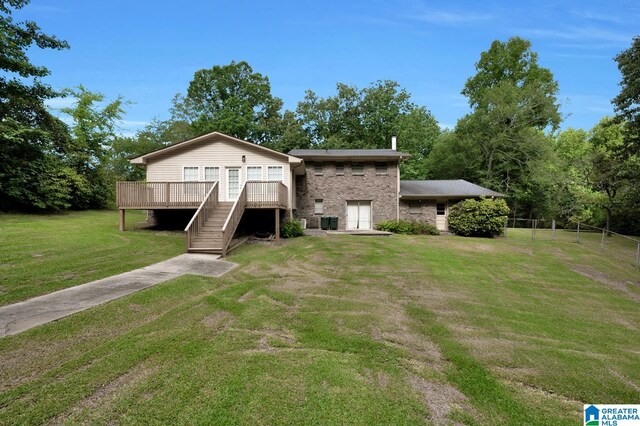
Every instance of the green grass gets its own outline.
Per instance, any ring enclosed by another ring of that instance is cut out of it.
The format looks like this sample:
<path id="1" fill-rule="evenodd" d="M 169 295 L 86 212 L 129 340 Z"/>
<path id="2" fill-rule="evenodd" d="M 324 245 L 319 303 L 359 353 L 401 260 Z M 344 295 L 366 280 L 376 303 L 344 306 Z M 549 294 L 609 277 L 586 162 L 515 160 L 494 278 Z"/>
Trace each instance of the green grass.
<path id="1" fill-rule="evenodd" d="M 65 288 L 124 272 L 170 258 L 184 251 L 184 237 L 182 233 L 154 232 L 142 229 L 138 224 L 146 218 L 141 211 L 128 211 L 127 216 L 128 232 L 118 232 L 117 211 L 88 211 L 53 215 L 0 214 L 0 306 Z"/>
<path id="2" fill-rule="evenodd" d="M 244 245 L 228 258 L 241 265 L 222 278 L 184 276 L 121 299 L 0 341 L 0 424 L 80 423 L 103 424 L 446 424 L 575 424 L 582 420 L 582 403 L 631 403 L 637 401 L 640 371 L 637 367 L 640 321 L 637 271 L 624 262 L 605 258 L 577 244 L 513 239 L 480 240 L 451 237 L 397 236 L 382 238 L 331 236 L 290 240 L 279 247 Z"/>

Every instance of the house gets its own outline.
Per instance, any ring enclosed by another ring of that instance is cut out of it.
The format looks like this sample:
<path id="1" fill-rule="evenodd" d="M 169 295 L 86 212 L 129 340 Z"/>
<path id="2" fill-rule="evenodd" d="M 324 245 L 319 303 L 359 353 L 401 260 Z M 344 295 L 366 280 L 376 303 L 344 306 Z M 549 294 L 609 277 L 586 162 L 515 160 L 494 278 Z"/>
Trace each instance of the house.
<path id="1" fill-rule="evenodd" d="M 410 156 L 394 149 L 348 149 L 344 150 L 307 149 L 303 150 L 292 150 L 288 154 L 304 160 L 304 172 L 296 181 L 297 212 L 296 217 L 306 219 L 308 227 L 319 228 L 319 218 L 323 216 L 334 216 L 338 218 L 338 229 L 363 230 L 372 229 L 375 224 L 385 220 L 399 219 L 399 197 L 400 181 L 399 162 Z"/>
<path id="2" fill-rule="evenodd" d="M 391 149 L 341 150 L 325 149 L 293 150 L 286 154 L 218 132 L 214 132 L 133 158 L 130 163 L 146 168 L 146 182 L 118 182 L 116 201 L 120 214 L 120 230 L 125 229 L 125 212 L 129 209 L 142 209 L 157 212 L 183 210 L 188 211 L 191 219 L 185 229 L 187 251 L 201 251 L 225 254 L 242 218 L 260 211 L 256 220 L 271 223 L 278 239 L 280 222 L 284 217 L 305 219 L 308 227 L 319 228 L 321 216 L 335 216 L 338 220 L 338 229 L 354 231 L 374 229 L 375 224 L 385 220 L 410 219 L 428 221 L 445 230 L 449 205 L 462 198 L 503 195 L 464 181 L 401 181 L 399 165 L 409 155 L 396 150 L 396 141 L 393 137 Z"/>
<path id="3" fill-rule="evenodd" d="M 448 231 L 448 223 L 447 219 L 450 207 L 463 199 L 485 197 L 504 197 L 504 195 L 464 180 L 414 180 L 400 181 L 399 201 L 400 207 L 400 215 L 402 219 L 422 221 L 434 224 L 440 231 Z"/>

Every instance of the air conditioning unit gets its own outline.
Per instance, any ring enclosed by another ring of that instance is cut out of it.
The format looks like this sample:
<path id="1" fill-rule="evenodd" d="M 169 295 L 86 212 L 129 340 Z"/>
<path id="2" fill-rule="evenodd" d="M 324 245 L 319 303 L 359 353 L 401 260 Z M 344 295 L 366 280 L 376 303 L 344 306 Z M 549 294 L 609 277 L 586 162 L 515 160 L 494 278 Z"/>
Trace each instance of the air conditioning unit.
<path id="1" fill-rule="evenodd" d="M 300 222 L 303 229 L 306 229 L 307 227 L 307 219 L 300 219 Z"/>

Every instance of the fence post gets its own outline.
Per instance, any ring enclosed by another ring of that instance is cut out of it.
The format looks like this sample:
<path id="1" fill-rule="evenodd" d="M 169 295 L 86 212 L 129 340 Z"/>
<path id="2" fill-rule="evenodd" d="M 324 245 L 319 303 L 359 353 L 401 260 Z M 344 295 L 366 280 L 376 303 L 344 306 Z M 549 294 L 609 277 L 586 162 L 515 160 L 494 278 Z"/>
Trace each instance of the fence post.
<path id="1" fill-rule="evenodd" d="M 535 241 L 535 233 L 537 225 L 537 220 L 533 220 L 532 223 L 532 240 Z"/>
<path id="2" fill-rule="evenodd" d="M 577 225 L 577 239 L 576 241 L 579 245 L 580 241 L 580 222 L 578 222 Z"/>
<path id="3" fill-rule="evenodd" d="M 508 222 L 508 217 L 506 221 L 505 220 L 504 233 L 504 238 L 507 238 Z"/>
<path id="4" fill-rule="evenodd" d="M 555 235 L 556 223 L 554 218 L 552 221 L 552 241 L 555 241 Z"/>
<path id="5" fill-rule="evenodd" d="M 639 269 L 640 269 L 640 243 L 639 241 L 637 246 L 636 263 L 636 268 Z"/>
<path id="6" fill-rule="evenodd" d="M 601 252 L 605 251 L 604 250 L 605 231 L 604 228 L 602 232 L 601 242 L 600 249 L 601 247 Z"/>

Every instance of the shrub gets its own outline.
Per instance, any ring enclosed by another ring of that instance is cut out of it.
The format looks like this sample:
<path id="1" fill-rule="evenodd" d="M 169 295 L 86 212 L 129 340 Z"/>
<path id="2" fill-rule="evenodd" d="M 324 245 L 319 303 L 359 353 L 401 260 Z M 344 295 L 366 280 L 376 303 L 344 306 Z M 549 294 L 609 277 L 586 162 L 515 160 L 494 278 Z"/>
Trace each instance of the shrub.
<path id="1" fill-rule="evenodd" d="M 503 199 L 481 198 L 480 200 L 472 199 L 468 199 L 458 203 L 451 207 L 448 217 L 449 230 L 454 233 L 461 236 L 492 237 L 502 234 L 507 220 L 509 209 L 506 203 Z"/>
<path id="2" fill-rule="evenodd" d="M 391 220 L 379 223 L 376 227 L 378 230 L 401 234 L 409 234 L 416 235 L 420 234 L 435 235 L 439 235 L 439 231 L 431 224 L 424 222 L 401 220 Z"/>
<path id="3" fill-rule="evenodd" d="M 300 221 L 296 220 L 288 220 L 283 223 L 280 230 L 280 236 L 283 238 L 292 238 L 299 237 L 304 235 L 304 231 Z"/>

